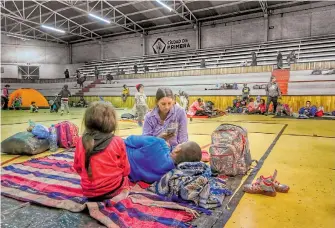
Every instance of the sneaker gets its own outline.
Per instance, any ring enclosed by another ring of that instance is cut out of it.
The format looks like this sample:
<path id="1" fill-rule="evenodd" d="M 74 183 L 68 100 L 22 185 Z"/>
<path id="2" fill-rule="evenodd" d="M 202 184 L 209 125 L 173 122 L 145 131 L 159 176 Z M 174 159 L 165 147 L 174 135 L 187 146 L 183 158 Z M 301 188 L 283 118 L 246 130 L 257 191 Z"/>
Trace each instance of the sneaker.
<path id="1" fill-rule="evenodd" d="M 261 194 L 274 197 L 275 195 L 276 197 L 276 192 L 273 181 L 271 178 L 265 178 L 262 176 L 260 176 L 255 182 L 251 184 L 247 184 L 243 186 L 243 191 L 253 194 Z"/>
<path id="2" fill-rule="evenodd" d="M 282 193 L 288 193 L 288 192 L 290 188 L 290 187 L 284 184 L 282 184 L 276 180 L 275 179 L 277 174 L 277 170 L 275 170 L 274 175 L 266 178 L 264 178 L 270 180 L 268 181 L 272 180 L 273 183 L 276 191 Z"/>

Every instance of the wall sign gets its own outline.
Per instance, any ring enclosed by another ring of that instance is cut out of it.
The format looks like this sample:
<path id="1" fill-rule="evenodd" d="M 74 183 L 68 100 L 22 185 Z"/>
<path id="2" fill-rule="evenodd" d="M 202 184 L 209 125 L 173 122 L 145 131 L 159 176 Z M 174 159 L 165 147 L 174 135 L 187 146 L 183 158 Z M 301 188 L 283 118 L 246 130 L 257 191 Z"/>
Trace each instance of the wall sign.
<path id="1" fill-rule="evenodd" d="M 166 42 L 164 42 L 162 38 L 157 38 L 152 47 L 155 54 L 160 54 L 170 50 L 172 51 L 180 49 L 190 48 L 191 46 L 188 40 L 189 39 L 179 39 L 169 40 Z"/>

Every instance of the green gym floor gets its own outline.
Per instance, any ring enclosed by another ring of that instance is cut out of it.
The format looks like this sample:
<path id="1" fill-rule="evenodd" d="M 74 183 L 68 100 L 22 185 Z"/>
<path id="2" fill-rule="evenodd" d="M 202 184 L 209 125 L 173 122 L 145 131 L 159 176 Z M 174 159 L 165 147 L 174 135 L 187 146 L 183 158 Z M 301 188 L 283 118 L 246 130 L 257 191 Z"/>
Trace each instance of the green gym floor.
<path id="1" fill-rule="evenodd" d="M 296 227 L 322 227 L 329 228 L 335 226 L 335 120 L 308 120 L 274 119 L 270 116 L 230 115 L 218 118 L 205 120 L 196 119 L 189 123 L 188 131 L 190 140 L 198 142 L 204 149 L 208 149 L 210 142 L 210 134 L 220 123 L 230 123 L 242 126 L 248 130 L 251 152 L 253 159 L 264 161 L 257 175 L 271 176 L 275 168 L 278 170 L 277 180 L 290 186 L 292 190 L 287 194 L 278 193 L 276 197 L 269 197 L 261 195 L 244 194 L 237 205 L 230 205 L 232 215 L 224 227 L 232 228 L 239 227 L 254 228 L 272 227 L 270 228 Z M 75 123 L 82 129 L 82 117 L 85 109 L 76 109 L 72 108 L 71 115 L 50 114 L 46 109 L 34 114 L 24 111 L 1 111 L 1 136 L 2 140 L 20 131 L 25 131 L 29 119 L 47 126 L 67 119 Z M 133 134 L 141 134 L 141 129 L 135 123 L 119 121 L 117 136 L 127 136 Z M 27 156 L 1 155 L 1 166 L 24 161 L 31 158 Z M 50 154 L 47 152 L 34 157 L 40 157 Z M 126 112 L 122 110 L 119 114 Z"/>

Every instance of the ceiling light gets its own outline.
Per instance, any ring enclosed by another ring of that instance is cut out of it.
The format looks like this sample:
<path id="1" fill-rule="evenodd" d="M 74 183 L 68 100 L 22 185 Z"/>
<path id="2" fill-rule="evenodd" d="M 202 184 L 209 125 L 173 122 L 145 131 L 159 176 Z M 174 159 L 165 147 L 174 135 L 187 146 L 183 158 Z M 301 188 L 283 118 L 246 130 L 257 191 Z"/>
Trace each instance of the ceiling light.
<path id="1" fill-rule="evenodd" d="M 15 35 L 10 34 L 6 34 L 7 36 L 12 37 L 18 38 L 24 40 L 24 41 L 29 40 L 29 39 Z"/>
<path id="2" fill-rule="evenodd" d="M 61 33 L 63 33 L 64 35 L 65 31 L 64 30 L 56 29 L 56 28 L 44 25 L 41 25 L 41 27 L 47 29 Z"/>
<path id="3" fill-rule="evenodd" d="M 172 10 L 173 9 L 159 0 L 156 0 L 157 2 L 166 8 L 171 12 Z"/>
<path id="4" fill-rule="evenodd" d="M 110 24 L 111 22 L 103 18 L 90 13 L 89 12 L 89 16 L 90 16 L 94 18 L 102 21 L 106 23 Z"/>

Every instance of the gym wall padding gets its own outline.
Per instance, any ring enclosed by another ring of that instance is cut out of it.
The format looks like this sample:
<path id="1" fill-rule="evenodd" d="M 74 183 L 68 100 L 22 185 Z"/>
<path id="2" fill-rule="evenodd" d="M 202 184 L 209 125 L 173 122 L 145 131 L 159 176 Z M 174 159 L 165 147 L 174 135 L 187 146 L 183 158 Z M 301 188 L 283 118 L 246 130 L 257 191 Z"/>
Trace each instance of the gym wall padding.
<path id="1" fill-rule="evenodd" d="M 34 101 L 39 108 L 44 108 L 49 107 L 48 101 L 46 99 L 41 93 L 34 89 L 28 88 L 20 88 L 22 89 L 18 89 L 11 93 L 9 99 L 9 105 L 10 107 L 13 103 L 16 97 L 22 97 L 22 108 L 29 108 L 32 102 Z"/>
<path id="2" fill-rule="evenodd" d="M 298 112 L 299 108 L 305 105 L 305 102 L 309 100 L 313 105 L 320 106 L 322 105 L 326 111 L 331 111 L 335 110 L 335 96 L 309 96 L 303 95 L 305 96 L 283 96 L 281 102 L 288 104 L 292 107 L 293 111 Z M 190 104 L 200 97 L 206 101 L 210 101 L 214 102 L 216 108 L 221 110 L 225 110 L 228 106 L 232 106 L 232 102 L 237 96 L 191 96 L 189 98 Z M 131 109 L 134 105 L 134 97 L 130 96 L 125 103 L 121 101 L 121 97 L 114 97 L 111 96 L 107 97 L 103 97 L 105 101 L 109 101 L 116 107 L 122 107 Z M 84 98 L 87 102 L 98 101 L 100 100 L 98 96 L 88 96 Z M 155 107 L 155 97 L 148 97 L 148 104 L 149 108 Z M 79 101 L 79 97 L 73 97 L 69 100 L 77 102 Z M 266 100 L 265 96 L 261 97 Z M 177 99 L 178 103 L 179 101 L 178 97 Z"/>

